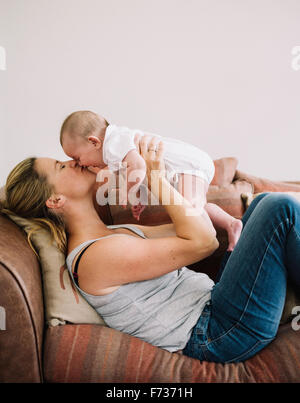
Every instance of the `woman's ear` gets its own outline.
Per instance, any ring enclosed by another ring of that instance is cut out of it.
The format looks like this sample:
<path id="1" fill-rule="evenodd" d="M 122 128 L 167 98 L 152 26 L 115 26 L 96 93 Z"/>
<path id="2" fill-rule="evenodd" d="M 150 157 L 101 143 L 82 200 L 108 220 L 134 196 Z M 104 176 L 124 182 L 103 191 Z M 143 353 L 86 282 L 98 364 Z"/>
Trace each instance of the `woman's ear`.
<path id="1" fill-rule="evenodd" d="M 88 140 L 96 149 L 100 149 L 102 146 L 103 141 L 97 137 L 95 136 L 90 136 L 89 135 Z"/>
<path id="2" fill-rule="evenodd" d="M 46 202 L 46 206 L 51 209 L 59 209 L 63 207 L 66 201 L 66 197 L 62 195 L 52 195 Z"/>

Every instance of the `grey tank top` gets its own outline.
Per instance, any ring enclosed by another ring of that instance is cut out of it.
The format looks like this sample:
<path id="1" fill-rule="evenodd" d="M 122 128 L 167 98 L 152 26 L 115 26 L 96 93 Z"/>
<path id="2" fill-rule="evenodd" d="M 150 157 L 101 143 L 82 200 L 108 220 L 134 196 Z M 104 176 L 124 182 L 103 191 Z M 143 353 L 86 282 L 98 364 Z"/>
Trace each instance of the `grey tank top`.
<path id="1" fill-rule="evenodd" d="M 72 271 L 72 264 L 77 254 L 86 246 L 96 241 L 113 236 L 131 236 L 126 234 L 112 234 L 103 237 L 89 240 L 79 245 L 67 256 L 66 263 L 72 280 L 75 286 L 88 303 L 96 310 L 103 319 L 107 326 L 141 339 L 151 344 L 171 352 L 182 350 L 186 345 L 205 305 L 211 299 L 211 291 L 214 283 L 205 273 L 197 273 L 185 267 L 153 279 L 125 284 L 109 294 L 101 296 L 89 294 L 80 289 L 75 282 Z M 144 233 L 133 225 L 123 224 L 121 225 L 110 225 L 106 228 L 126 228 L 145 238 Z"/>

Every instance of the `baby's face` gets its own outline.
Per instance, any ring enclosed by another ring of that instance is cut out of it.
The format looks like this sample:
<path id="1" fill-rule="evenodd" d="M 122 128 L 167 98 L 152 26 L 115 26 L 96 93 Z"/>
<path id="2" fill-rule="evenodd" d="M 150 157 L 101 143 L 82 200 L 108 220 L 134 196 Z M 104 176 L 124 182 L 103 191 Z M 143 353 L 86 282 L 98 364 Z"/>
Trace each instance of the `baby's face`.
<path id="1" fill-rule="evenodd" d="M 91 142 L 86 139 L 70 139 L 67 135 L 63 142 L 62 146 L 66 155 L 73 159 L 81 166 L 86 166 L 84 167 L 93 166 L 99 167 L 103 166 L 102 147 L 98 148 Z"/>

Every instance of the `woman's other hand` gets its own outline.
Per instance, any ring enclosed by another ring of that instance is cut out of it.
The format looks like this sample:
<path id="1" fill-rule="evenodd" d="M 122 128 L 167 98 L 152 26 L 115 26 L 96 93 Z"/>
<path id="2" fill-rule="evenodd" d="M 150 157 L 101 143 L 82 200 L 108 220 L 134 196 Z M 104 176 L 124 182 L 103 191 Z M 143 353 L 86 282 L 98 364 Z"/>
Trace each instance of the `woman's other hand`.
<path id="1" fill-rule="evenodd" d="M 147 177 L 148 181 L 151 180 L 151 170 L 165 172 L 165 166 L 163 157 L 164 153 L 164 143 L 158 137 L 149 135 L 144 135 L 143 137 L 139 137 L 139 135 L 136 135 L 135 140 L 136 145 L 138 150 L 140 154 L 144 159 L 146 163 L 147 171 Z"/>
<path id="2" fill-rule="evenodd" d="M 134 141 L 137 148 L 137 150 L 142 157 L 146 160 L 145 157 L 147 151 L 154 150 L 158 151 L 158 146 L 160 142 L 162 142 L 159 137 L 149 134 L 145 134 L 143 135 L 139 133 L 138 132 L 135 136 Z"/>

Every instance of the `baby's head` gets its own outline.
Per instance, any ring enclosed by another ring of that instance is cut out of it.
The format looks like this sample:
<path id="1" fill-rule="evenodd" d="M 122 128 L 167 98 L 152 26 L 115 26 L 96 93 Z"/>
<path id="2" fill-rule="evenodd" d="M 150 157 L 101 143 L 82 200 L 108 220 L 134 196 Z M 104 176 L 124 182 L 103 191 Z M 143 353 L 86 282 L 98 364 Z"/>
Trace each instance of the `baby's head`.
<path id="1" fill-rule="evenodd" d="M 68 116 L 62 124 L 60 135 L 60 142 L 67 156 L 75 160 L 82 166 L 99 166 L 103 165 L 102 148 L 105 133 L 108 123 L 104 118 L 91 111 L 77 111 Z"/>

